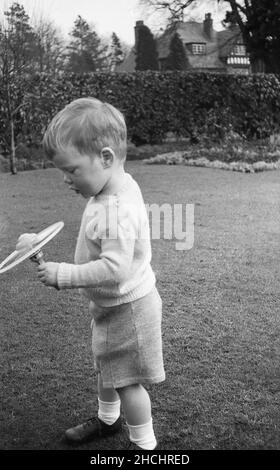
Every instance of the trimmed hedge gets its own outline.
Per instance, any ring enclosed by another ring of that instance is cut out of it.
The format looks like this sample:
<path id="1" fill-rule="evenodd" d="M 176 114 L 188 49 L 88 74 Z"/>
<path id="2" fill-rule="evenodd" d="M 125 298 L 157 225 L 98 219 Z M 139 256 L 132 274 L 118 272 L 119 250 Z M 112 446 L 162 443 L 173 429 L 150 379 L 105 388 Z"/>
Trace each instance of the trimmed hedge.
<path id="1" fill-rule="evenodd" d="M 65 74 L 56 79 L 48 75 L 38 75 L 21 84 L 21 90 L 16 90 L 17 96 L 14 100 L 14 108 L 24 100 L 26 104 L 16 115 L 16 133 L 18 142 L 38 143 L 42 138 L 45 127 L 54 114 L 73 99 L 83 96 L 93 96 L 109 102 L 120 109 L 126 117 L 129 139 L 137 145 L 147 143 L 161 143 L 169 131 L 181 137 L 190 137 L 199 140 L 201 136 L 220 140 L 231 130 L 247 138 L 264 138 L 280 130 L 280 77 L 276 75 L 231 75 L 181 72 L 150 72 L 120 73 L 95 73 L 79 75 Z M 8 142 L 9 125 L 5 108 L 2 87 L 0 87 L 0 105 L 1 144 L 4 148 L 3 132 Z"/>

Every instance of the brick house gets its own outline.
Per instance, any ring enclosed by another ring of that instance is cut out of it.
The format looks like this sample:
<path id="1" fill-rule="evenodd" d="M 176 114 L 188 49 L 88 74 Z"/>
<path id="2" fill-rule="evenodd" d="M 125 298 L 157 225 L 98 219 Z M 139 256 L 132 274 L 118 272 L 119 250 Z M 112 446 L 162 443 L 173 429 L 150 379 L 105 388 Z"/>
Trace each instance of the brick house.
<path id="1" fill-rule="evenodd" d="M 246 74 L 250 73 L 250 62 L 243 42 L 241 33 L 238 26 L 231 27 L 217 32 L 213 27 L 213 21 L 210 13 L 206 13 L 204 22 L 200 23 L 193 21 L 178 23 L 176 30 L 185 46 L 186 54 L 188 61 L 190 71 L 196 71 L 232 73 L 239 73 Z M 174 29 L 172 33 L 167 31 L 156 39 L 159 59 L 159 69 L 164 71 L 169 51 L 169 45 Z M 116 72 L 124 71 L 129 72 L 135 71 L 135 47 L 134 45 L 125 61 L 117 67 Z M 138 28 L 145 23 L 142 21 L 137 21 L 135 27 L 135 43 L 137 43 Z"/>

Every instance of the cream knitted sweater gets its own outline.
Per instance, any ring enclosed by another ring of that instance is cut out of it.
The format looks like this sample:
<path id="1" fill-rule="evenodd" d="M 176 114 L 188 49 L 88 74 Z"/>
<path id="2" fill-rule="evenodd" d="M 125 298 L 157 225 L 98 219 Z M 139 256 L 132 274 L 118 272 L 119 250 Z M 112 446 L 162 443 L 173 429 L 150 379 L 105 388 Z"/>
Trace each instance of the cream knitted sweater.
<path id="1" fill-rule="evenodd" d="M 86 206 L 82 219 L 75 252 L 75 264 L 59 263 L 57 279 L 59 289 L 70 288 L 81 288 L 86 297 L 101 306 L 111 306 L 126 303 L 142 297 L 150 292 L 155 283 L 155 276 L 151 266 L 151 249 L 149 223 L 147 213 L 139 186 L 131 176 L 126 173 L 124 184 L 117 194 L 111 195 L 99 195 L 90 199 Z"/>

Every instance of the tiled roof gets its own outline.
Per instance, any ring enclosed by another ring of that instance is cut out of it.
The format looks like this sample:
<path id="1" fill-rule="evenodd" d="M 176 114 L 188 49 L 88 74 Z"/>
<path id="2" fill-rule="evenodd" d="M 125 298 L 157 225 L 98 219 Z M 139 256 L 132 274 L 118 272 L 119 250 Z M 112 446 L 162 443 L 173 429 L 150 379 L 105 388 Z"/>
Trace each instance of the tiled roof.
<path id="1" fill-rule="evenodd" d="M 181 23 L 177 29 L 177 31 L 181 39 L 184 44 L 200 43 L 204 43 L 206 48 L 206 55 L 193 55 L 186 50 L 188 60 L 191 68 L 214 69 L 224 69 L 225 65 L 220 61 L 219 56 L 218 40 L 217 31 L 213 30 L 211 39 L 204 33 L 203 24 L 195 22 L 189 22 L 185 23 Z M 169 45 L 173 32 L 168 32 L 157 39 L 157 43 L 159 56 L 159 59 L 163 59 L 167 57 L 169 53 Z"/>
<path id="2" fill-rule="evenodd" d="M 208 36 L 204 33 L 203 23 L 193 22 L 195 21 L 189 21 L 191 22 L 180 23 L 178 26 L 177 30 L 181 38 L 184 43 L 205 43 L 209 41 L 209 40 Z"/>

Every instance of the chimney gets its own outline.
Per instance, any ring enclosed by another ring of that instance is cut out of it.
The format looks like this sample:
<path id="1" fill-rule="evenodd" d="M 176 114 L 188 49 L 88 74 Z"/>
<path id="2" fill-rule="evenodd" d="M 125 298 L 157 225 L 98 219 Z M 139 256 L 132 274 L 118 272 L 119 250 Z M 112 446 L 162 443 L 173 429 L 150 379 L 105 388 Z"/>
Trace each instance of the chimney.
<path id="1" fill-rule="evenodd" d="M 211 17 L 211 13 L 207 13 L 206 15 L 205 13 L 205 19 L 203 23 L 204 31 L 208 38 L 211 39 L 212 39 L 213 31 L 213 21 Z"/>
<path id="2" fill-rule="evenodd" d="M 140 27 L 141 29 L 141 26 L 144 26 L 144 21 L 140 20 L 138 20 L 138 22 L 137 20 L 134 28 L 135 32 L 135 48 L 137 48 L 138 38 L 138 31 Z"/>

